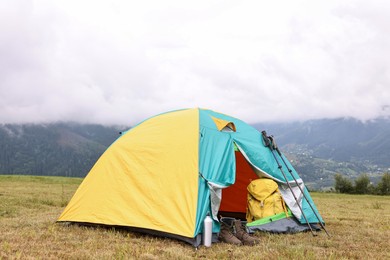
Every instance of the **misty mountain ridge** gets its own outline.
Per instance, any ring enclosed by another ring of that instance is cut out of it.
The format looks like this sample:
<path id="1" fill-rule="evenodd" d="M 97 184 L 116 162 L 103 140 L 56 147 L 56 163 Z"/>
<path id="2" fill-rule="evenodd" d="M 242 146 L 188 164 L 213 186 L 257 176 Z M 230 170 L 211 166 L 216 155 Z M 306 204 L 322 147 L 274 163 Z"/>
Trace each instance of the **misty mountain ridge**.
<path id="1" fill-rule="evenodd" d="M 362 173 L 368 173 L 374 177 L 381 173 L 389 171 L 390 165 L 390 119 L 382 118 L 363 122 L 353 118 L 341 118 L 337 119 L 325 119 L 286 123 L 265 123 L 251 124 L 260 131 L 266 130 L 268 135 L 273 135 L 280 148 L 292 162 L 304 181 L 316 188 L 326 187 L 332 185 L 334 173 L 340 173 L 354 177 Z M 119 133 L 130 128 L 125 126 L 106 126 L 94 124 L 83 124 L 71 122 L 64 122 L 60 123 L 40 124 L 0 124 L 0 174 L 22 174 L 84 177 L 96 161 L 109 145 L 119 137 Z"/>
<path id="2" fill-rule="evenodd" d="M 268 127 L 273 133 L 279 142 L 284 145 L 304 145 L 317 157 L 339 161 L 355 162 L 355 160 L 366 161 L 383 166 L 390 166 L 390 119 L 380 119 L 364 122 L 350 118 L 344 119 L 331 119 L 315 120 L 299 123 L 269 125 Z M 257 124 L 256 128 L 262 127 Z"/>
<path id="3" fill-rule="evenodd" d="M 54 123 L 52 124 L 6 124 L 0 125 L 0 144 L 2 148 L 0 151 L 0 173 L 13 174 L 49 175 L 59 176 L 84 177 L 89 170 L 104 151 L 115 139 L 119 137 L 119 131 L 122 130 L 117 127 L 88 124 L 88 125 L 73 123 Z"/>

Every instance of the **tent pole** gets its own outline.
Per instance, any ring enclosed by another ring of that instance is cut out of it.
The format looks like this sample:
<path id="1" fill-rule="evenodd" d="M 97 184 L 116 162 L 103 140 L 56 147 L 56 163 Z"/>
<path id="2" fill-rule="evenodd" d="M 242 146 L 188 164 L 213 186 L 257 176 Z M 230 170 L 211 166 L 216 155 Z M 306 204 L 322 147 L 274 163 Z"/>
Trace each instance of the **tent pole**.
<path id="1" fill-rule="evenodd" d="M 298 186 L 304 197 L 307 202 L 318 220 L 320 225 L 324 230 L 326 234 L 330 237 L 330 235 L 327 231 L 325 227 L 320 219 L 318 215 L 309 201 L 306 196 L 303 190 L 299 184 L 297 180 L 293 174 L 292 171 L 287 164 L 283 157 L 281 152 L 278 147 L 273 137 L 269 137 L 271 140 L 272 146 L 277 152 L 279 156 L 282 160 L 288 171 L 293 178 L 297 186 Z"/>
<path id="2" fill-rule="evenodd" d="M 265 143 L 265 146 L 269 148 L 278 166 L 278 168 L 281 172 L 297 204 L 301 212 L 304 217 L 309 228 L 313 236 L 317 236 L 317 235 L 313 230 L 297 198 L 287 178 L 287 177 L 282 168 L 282 166 L 277 158 L 271 145 L 271 143 L 269 137 L 267 136 L 265 131 L 262 131 L 263 139 Z"/>

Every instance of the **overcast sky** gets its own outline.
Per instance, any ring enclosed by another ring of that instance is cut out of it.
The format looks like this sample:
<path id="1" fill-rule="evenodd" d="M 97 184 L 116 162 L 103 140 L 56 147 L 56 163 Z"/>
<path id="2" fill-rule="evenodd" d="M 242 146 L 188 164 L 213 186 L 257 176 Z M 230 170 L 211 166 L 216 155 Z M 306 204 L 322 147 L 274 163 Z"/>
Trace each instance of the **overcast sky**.
<path id="1" fill-rule="evenodd" d="M 146 118 L 166 111 L 196 107 L 207 108 L 237 117 L 248 122 L 284 121 L 342 117 L 354 117 L 364 120 L 390 115 L 390 2 L 386 0 L 301 1 L 223 0 L 176 1 L 82 0 L 61 1 L 1 0 L 0 8 L 0 123 L 70 121 L 111 124 L 134 124 Z"/>

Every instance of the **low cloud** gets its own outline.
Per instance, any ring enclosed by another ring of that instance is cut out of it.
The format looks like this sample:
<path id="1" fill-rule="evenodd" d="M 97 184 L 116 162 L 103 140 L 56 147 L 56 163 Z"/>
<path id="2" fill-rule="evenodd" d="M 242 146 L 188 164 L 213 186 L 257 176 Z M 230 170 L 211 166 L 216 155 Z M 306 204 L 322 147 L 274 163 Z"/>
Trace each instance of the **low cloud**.
<path id="1" fill-rule="evenodd" d="M 0 45 L 0 123 L 67 121 L 112 124 L 134 124 L 147 117 L 170 110 L 193 107 L 208 108 L 238 117 L 249 122 L 302 120 L 319 118 L 350 117 L 367 120 L 380 116 L 389 116 L 390 96 L 390 72 L 387 59 L 390 55 L 390 29 L 389 4 L 385 1 L 362 2 L 357 0 L 316 3 L 307 0 L 291 3 L 287 1 L 211 1 L 186 5 L 180 1 L 144 1 L 140 2 L 126 1 L 65 1 L 29 1 L 16 0 L 0 4 L 0 31 L 2 38 Z"/>

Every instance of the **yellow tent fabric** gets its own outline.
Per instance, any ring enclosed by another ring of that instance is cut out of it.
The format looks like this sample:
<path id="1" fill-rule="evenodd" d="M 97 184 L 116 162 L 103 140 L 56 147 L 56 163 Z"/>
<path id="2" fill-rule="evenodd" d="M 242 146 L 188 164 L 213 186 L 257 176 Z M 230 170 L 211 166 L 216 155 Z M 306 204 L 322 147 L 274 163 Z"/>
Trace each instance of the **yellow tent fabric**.
<path id="1" fill-rule="evenodd" d="M 194 237 L 198 192 L 199 115 L 197 109 L 188 109 L 160 115 L 149 119 L 124 134 L 106 150 L 103 156 L 99 159 L 86 177 L 58 220 L 63 221 L 98 223 L 113 225 L 119 225 L 150 229 L 190 237 Z"/>
<path id="2" fill-rule="evenodd" d="M 226 127 L 228 127 L 235 132 L 236 132 L 236 128 L 233 122 L 228 121 L 218 118 L 212 116 L 211 118 L 212 118 L 218 130 L 221 131 Z"/>

